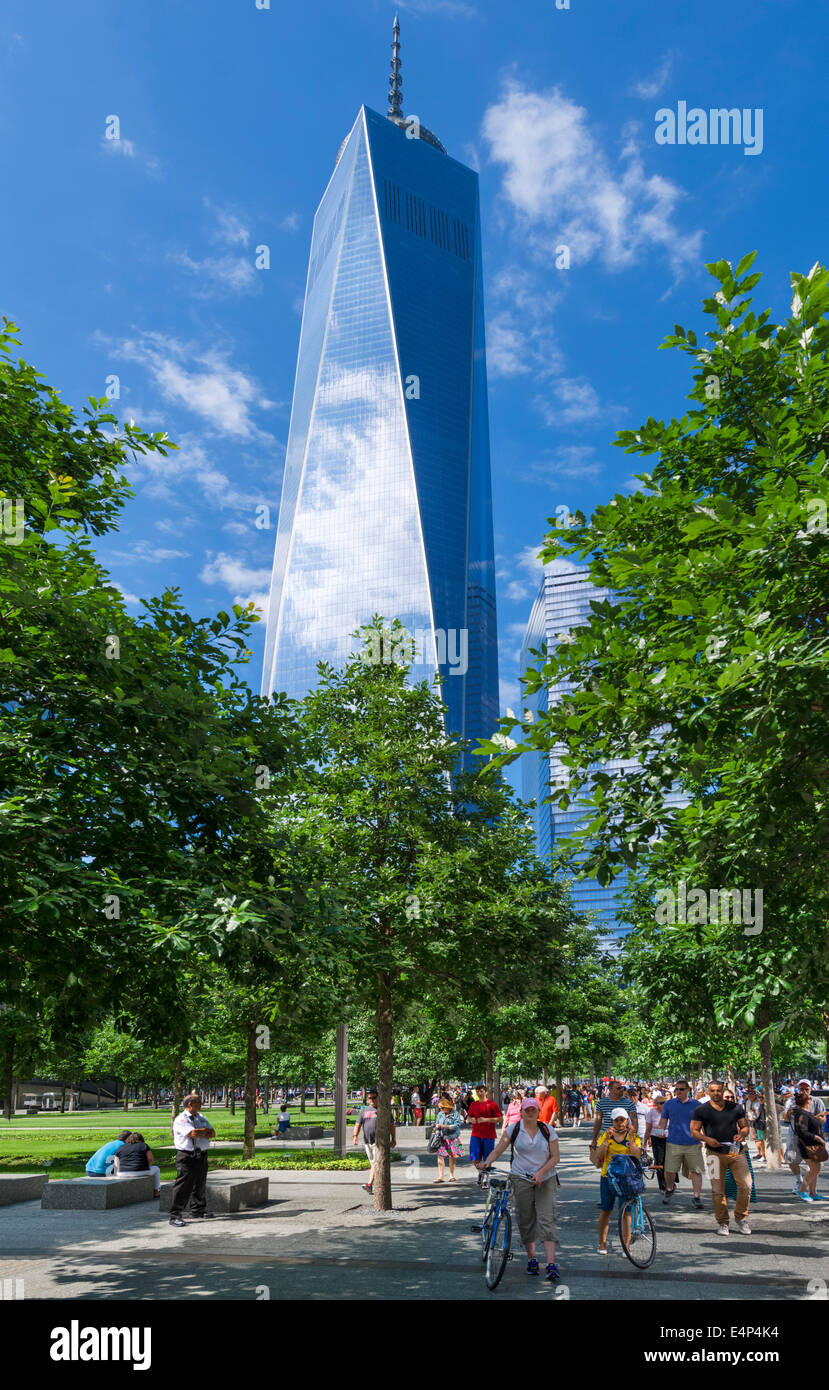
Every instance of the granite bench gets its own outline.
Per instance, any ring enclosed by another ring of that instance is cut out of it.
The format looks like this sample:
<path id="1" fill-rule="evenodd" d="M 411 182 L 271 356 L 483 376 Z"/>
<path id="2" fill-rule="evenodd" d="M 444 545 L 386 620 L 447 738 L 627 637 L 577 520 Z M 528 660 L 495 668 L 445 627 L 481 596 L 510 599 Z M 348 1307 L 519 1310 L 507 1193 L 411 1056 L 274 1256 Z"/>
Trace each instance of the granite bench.
<path id="1" fill-rule="evenodd" d="M 152 1199 L 154 1194 L 154 1177 L 147 1173 L 121 1179 L 108 1177 L 49 1180 L 43 1192 L 41 1206 L 45 1209 L 68 1209 L 107 1210 Z"/>
<path id="2" fill-rule="evenodd" d="M 1 1174 L 0 1179 L 0 1205 L 7 1205 L 13 1203 L 40 1199 L 47 1181 L 47 1174 Z"/>
<path id="3" fill-rule="evenodd" d="M 206 1192 L 207 1210 L 217 1213 L 236 1213 L 243 1207 L 264 1206 L 268 1200 L 268 1173 L 259 1175 L 224 1173 L 211 1170 L 207 1177 Z M 169 1182 L 161 1184 L 160 1211 L 169 1213 L 174 1183 Z"/>

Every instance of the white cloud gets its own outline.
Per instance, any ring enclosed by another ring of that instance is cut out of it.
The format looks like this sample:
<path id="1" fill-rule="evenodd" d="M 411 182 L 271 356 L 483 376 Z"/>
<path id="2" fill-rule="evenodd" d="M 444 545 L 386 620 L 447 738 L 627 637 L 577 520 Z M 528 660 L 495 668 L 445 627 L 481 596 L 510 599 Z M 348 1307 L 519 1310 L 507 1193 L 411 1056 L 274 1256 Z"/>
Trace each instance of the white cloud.
<path id="1" fill-rule="evenodd" d="M 117 139 L 101 136 L 100 147 L 108 156 L 116 158 L 137 159 L 151 177 L 158 177 L 161 169 L 161 163 L 155 156 L 142 153 L 133 140 L 123 137 Z"/>
<path id="2" fill-rule="evenodd" d="M 550 384 L 552 396 L 537 396 L 533 403 L 540 411 L 548 426 L 570 426 L 596 420 L 600 413 L 600 403 L 597 393 L 589 382 L 568 378 L 562 378 Z"/>
<path id="3" fill-rule="evenodd" d="M 229 364 L 225 354 L 215 347 L 204 352 L 158 333 L 147 332 L 136 338 L 123 340 L 115 346 L 116 354 L 146 367 L 155 385 L 165 400 L 186 408 L 206 421 L 220 434 L 243 440 L 270 439 L 252 420 L 252 411 L 270 409 L 275 403 L 267 400 L 253 378 Z"/>
<path id="4" fill-rule="evenodd" d="M 669 52 L 662 60 L 658 68 L 648 77 L 634 83 L 631 89 L 632 93 L 641 98 L 647 100 L 655 98 L 662 91 L 670 76 L 673 64 L 673 55 Z"/>
<path id="5" fill-rule="evenodd" d="M 535 378 L 545 378 L 563 370 L 563 357 L 555 341 L 551 320 L 553 312 L 561 298 L 561 292 L 544 287 L 534 270 L 510 262 L 494 275 L 488 288 L 489 312 L 486 333 L 488 375 L 492 378 L 532 374 Z"/>
<path id="6" fill-rule="evenodd" d="M 589 481 L 596 478 L 603 472 L 603 465 L 595 456 L 594 446 L 587 444 L 574 444 L 560 447 L 532 462 L 526 470 L 526 477 L 547 483 L 563 480 Z"/>
<path id="7" fill-rule="evenodd" d="M 108 583 L 108 587 L 115 589 L 121 594 L 126 605 L 131 606 L 139 606 L 141 602 L 140 598 L 128 591 L 116 580 L 109 578 Z"/>
<path id="8" fill-rule="evenodd" d="M 205 206 L 213 213 L 217 224 L 211 233 L 213 239 L 228 245 L 240 245 L 247 246 L 250 239 L 250 234 L 248 229 L 237 215 L 229 210 L 211 203 L 209 199 L 205 197 L 203 201 Z"/>
<path id="9" fill-rule="evenodd" d="M 175 549 L 153 546 L 146 540 L 141 540 L 126 551 L 113 551 L 113 556 L 119 559 L 140 562 L 155 563 L 168 562 L 174 559 L 188 557 L 190 553 Z"/>
<path id="10" fill-rule="evenodd" d="M 297 211 L 293 211 L 285 215 L 280 221 L 278 225 L 280 230 L 293 232 L 298 230 L 301 224 L 302 220 L 301 214 Z"/>
<path id="11" fill-rule="evenodd" d="M 243 559 L 221 552 L 213 555 L 208 551 L 208 561 L 200 572 L 199 578 L 207 585 L 219 584 L 233 596 L 233 603 L 245 606 L 252 602 L 258 611 L 264 614 L 268 608 L 271 567 L 253 568 Z"/>
<path id="12" fill-rule="evenodd" d="M 674 216 L 685 191 L 662 175 L 646 174 L 641 153 L 630 133 L 617 159 L 606 152 L 590 125 L 587 111 L 567 98 L 558 87 L 550 91 L 532 91 L 511 80 L 499 101 L 486 108 L 482 133 L 489 146 L 491 161 L 504 166 L 502 192 L 516 215 L 532 253 L 548 264 L 557 244 L 568 245 L 574 266 L 598 257 L 612 271 L 632 266 L 656 249 L 662 251 L 675 274 L 699 259 L 702 231 L 686 232 L 679 229 Z"/>
<path id="13" fill-rule="evenodd" d="M 207 257 L 202 260 L 193 259 L 187 252 L 171 253 L 166 258 L 169 262 L 180 266 L 194 276 L 198 282 L 195 292 L 198 298 L 209 298 L 224 293 L 235 293 L 260 292 L 261 287 L 253 261 L 244 256 L 227 255 L 215 257 Z"/>

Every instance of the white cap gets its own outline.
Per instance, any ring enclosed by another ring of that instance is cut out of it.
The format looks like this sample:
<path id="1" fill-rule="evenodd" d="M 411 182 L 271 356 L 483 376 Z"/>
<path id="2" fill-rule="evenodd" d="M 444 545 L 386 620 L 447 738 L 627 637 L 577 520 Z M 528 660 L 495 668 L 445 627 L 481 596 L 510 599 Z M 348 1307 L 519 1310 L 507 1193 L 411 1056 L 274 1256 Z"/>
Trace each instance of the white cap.
<path id="1" fill-rule="evenodd" d="M 808 1078 L 804 1078 L 797 1082 L 797 1087 L 799 1088 L 804 1085 L 811 1086 L 811 1082 Z"/>
<path id="2" fill-rule="evenodd" d="M 611 1121 L 620 1118 L 628 1119 L 628 1112 L 622 1106 L 611 1110 Z"/>
<path id="3" fill-rule="evenodd" d="M 658 1090 L 653 1092 L 653 1098 L 654 1100 L 658 1099 L 663 1098 L 663 1092 Z"/>

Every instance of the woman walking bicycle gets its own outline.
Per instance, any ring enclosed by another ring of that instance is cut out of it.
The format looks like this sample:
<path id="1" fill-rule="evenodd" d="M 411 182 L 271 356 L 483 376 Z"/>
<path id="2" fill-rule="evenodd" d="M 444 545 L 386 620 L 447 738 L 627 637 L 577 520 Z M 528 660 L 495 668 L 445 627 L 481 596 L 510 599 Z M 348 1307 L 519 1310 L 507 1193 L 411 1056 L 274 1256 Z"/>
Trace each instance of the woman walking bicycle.
<path id="1" fill-rule="evenodd" d="M 527 1275 L 538 1276 L 539 1269 L 535 1243 L 540 1239 L 544 1245 L 547 1281 L 556 1282 L 561 1277 L 555 1261 L 555 1169 L 561 1158 L 557 1133 L 540 1122 L 538 1117 L 539 1107 L 535 1097 L 525 1097 L 521 1103 L 520 1121 L 502 1135 L 493 1151 L 478 1168 L 486 1172 L 509 1145 L 511 1152 L 510 1183 L 520 1235 L 528 1256 Z"/>

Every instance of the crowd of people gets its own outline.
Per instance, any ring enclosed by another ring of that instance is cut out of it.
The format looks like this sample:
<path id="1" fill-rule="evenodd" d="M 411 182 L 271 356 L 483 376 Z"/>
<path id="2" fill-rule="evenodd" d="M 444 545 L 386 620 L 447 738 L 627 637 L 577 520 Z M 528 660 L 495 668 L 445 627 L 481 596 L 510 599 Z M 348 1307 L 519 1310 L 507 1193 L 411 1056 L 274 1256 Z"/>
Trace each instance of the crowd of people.
<path id="1" fill-rule="evenodd" d="M 607 1172 L 615 1157 L 624 1155 L 654 1171 L 664 1206 L 670 1205 L 682 1179 L 690 1183 L 692 1208 L 703 1211 L 702 1184 L 707 1170 L 718 1235 L 730 1235 L 728 1199 L 733 1200 L 735 1230 L 750 1236 L 749 1207 L 756 1198 L 750 1143 L 756 1146 L 754 1165 L 767 1165 L 768 1125 L 763 1087 L 750 1080 L 735 1082 L 733 1089 L 716 1079 L 703 1086 L 684 1079 L 646 1083 L 607 1078 L 593 1085 L 574 1083 L 562 1093 L 561 1117 L 556 1096 L 547 1086 L 519 1086 L 492 1098 L 486 1085 L 458 1086 L 431 1096 L 437 1114 L 429 1142 L 439 1161 L 435 1183 L 443 1183 L 448 1162 L 450 1184 L 463 1151 L 464 1129 L 469 1125 L 469 1159 L 484 1172 L 509 1149 L 511 1185 L 517 1224 L 527 1255 L 527 1274 L 538 1275 L 537 1243 L 544 1245 L 547 1281 L 556 1282 L 560 1277 L 556 1259 L 556 1170 L 560 1160 L 558 1128 L 592 1122 L 589 1157 L 600 1172 L 597 1253 L 606 1256 L 610 1217 L 618 1197 Z M 823 1136 L 829 1133 L 826 1107 L 810 1078 L 784 1082 L 775 1098 L 785 1139 L 780 1157 L 794 1175 L 793 1193 L 806 1203 L 825 1200 L 816 1187 L 827 1152 Z M 376 1123 L 376 1091 L 368 1096 L 371 1120 L 360 1119 L 354 1130 L 354 1143 L 363 1127 L 366 1151 L 373 1165 L 366 1188 L 372 1188 Z"/>

